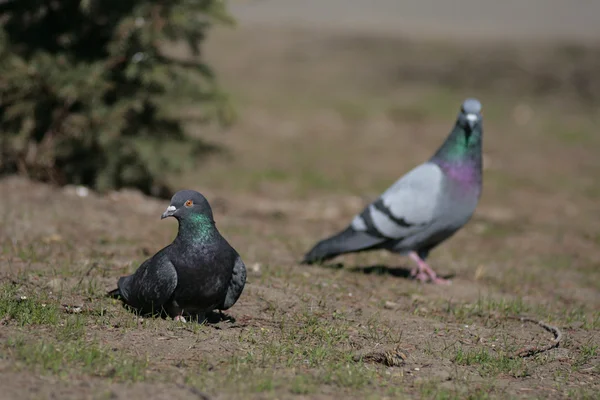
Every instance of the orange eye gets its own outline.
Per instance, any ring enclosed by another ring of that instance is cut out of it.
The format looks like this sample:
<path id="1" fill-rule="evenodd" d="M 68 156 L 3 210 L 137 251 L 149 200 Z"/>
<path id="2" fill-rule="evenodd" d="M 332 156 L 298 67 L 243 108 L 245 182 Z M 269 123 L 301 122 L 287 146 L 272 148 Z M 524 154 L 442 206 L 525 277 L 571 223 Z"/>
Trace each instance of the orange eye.
<path id="1" fill-rule="evenodd" d="M 187 207 L 191 207 L 193 205 L 193 201 L 192 200 L 188 200 L 185 202 L 185 206 Z"/>

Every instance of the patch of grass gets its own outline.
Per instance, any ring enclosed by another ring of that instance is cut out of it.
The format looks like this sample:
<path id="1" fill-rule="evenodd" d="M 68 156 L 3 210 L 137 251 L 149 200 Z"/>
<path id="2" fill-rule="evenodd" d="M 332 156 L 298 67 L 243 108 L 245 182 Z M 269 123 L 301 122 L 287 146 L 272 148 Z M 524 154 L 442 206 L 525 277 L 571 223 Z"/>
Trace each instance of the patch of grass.
<path id="1" fill-rule="evenodd" d="M 508 299 L 504 298 L 496 299 L 489 297 L 484 297 L 480 296 L 476 303 L 469 303 L 457 304 L 447 301 L 445 312 L 453 317 L 458 323 L 471 323 L 475 318 L 488 317 L 498 317 L 517 316 L 527 312 L 531 311 L 531 307 L 523 302 L 522 298 Z"/>
<path id="2" fill-rule="evenodd" d="M 306 395 L 311 394 L 316 392 L 317 384 L 316 386 L 315 381 L 312 376 L 306 375 L 301 374 L 294 377 L 291 383 L 290 388 L 290 392 L 294 394 L 302 395 Z"/>
<path id="3" fill-rule="evenodd" d="M 441 386 L 439 381 L 435 380 L 421 382 L 418 388 L 422 398 L 437 400 L 461 400 L 465 399 L 472 400 L 488 399 L 493 398 L 497 391 L 497 389 L 493 382 L 489 380 L 482 384 L 477 384 L 470 382 L 463 382 L 455 385 L 451 388 Z"/>
<path id="4" fill-rule="evenodd" d="M 428 381 L 422 382 L 419 386 L 419 391 L 422 398 L 437 400 L 454 400 L 465 399 L 462 395 L 450 389 L 444 388 L 440 386 L 438 381 Z"/>
<path id="5" fill-rule="evenodd" d="M 572 399 L 583 400 L 595 400 L 598 398 L 598 394 L 597 390 L 593 389 L 585 388 L 576 388 L 570 389 L 566 392 L 566 398 Z"/>
<path id="6" fill-rule="evenodd" d="M 575 361 L 573 364 L 573 368 L 576 370 L 585 365 L 591 360 L 599 355 L 600 355 L 600 346 L 591 343 L 587 343 L 579 346 L 579 352 Z"/>
<path id="7" fill-rule="evenodd" d="M 95 343 L 80 339 L 57 343 L 47 340 L 32 342 L 20 339 L 9 339 L 6 345 L 6 349 L 11 356 L 25 367 L 41 373 L 51 373 L 57 375 L 68 375 L 73 372 L 78 373 L 82 372 L 90 375 L 111 378 L 121 381 L 139 381 L 144 379 L 148 364 L 147 360 L 137 360 L 102 347 Z"/>
<path id="8" fill-rule="evenodd" d="M 18 324 L 22 326 L 34 324 L 39 325 L 56 325 L 59 320 L 59 308 L 55 303 L 45 298 L 41 294 L 39 297 L 34 294 L 30 296 L 20 293 L 17 286 L 10 283 L 7 283 L 0 286 L 0 318 L 6 318 L 10 320 L 15 320 Z"/>
<path id="9" fill-rule="evenodd" d="M 469 365 L 480 364 L 488 362 L 492 360 L 492 357 L 486 349 L 468 350 L 464 350 L 461 346 L 457 351 L 453 361 L 461 365 Z"/>
<path id="10" fill-rule="evenodd" d="M 263 374 L 256 379 L 253 379 L 251 385 L 251 391 L 259 393 L 268 392 L 273 391 L 276 387 L 276 382 L 272 374 Z"/>
<path id="11" fill-rule="evenodd" d="M 58 340 L 66 342 L 81 339 L 85 336 L 86 329 L 85 328 L 85 318 L 80 315 L 72 315 L 63 322 L 57 330 L 56 335 Z"/>
<path id="12" fill-rule="evenodd" d="M 577 307 L 573 308 L 566 308 L 561 311 L 556 317 L 557 320 L 562 322 L 568 325 L 576 324 L 580 325 L 580 328 L 586 330 L 596 330 L 600 329 L 600 311 L 590 312 L 582 307 Z"/>
<path id="13" fill-rule="evenodd" d="M 266 392 L 286 390 L 290 393 L 307 395 L 315 392 L 319 386 L 325 385 L 360 391 L 370 387 L 380 376 L 376 369 L 361 363 L 353 362 L 350 351 L 349 324 L 340 316 L 330 318 L 318 304 L 304 310 L 285 316 L 276 314 L 272 317 L 276 322 L 274 326 L 246 330 L 239 338 L 241 345 L 248 349 L 241 354 L 234 355 L 227 364 L 229 365 L 226 375 L 228 381 L 235 380 L 242 383 L 236 390 L 249 390 L 255 392 Z M 302 371 L 289 374 L 291 368 Z"/>
<path id="14" fill-rule="evenodd" d="M 319 382 L 325 384 L 332 384 L 342 388 L 348 388 L 357 390 L 362 389 L 372 384 L 377 375 L 375 371 L 367 367 L 361 363 L 356 363 L 348 359 L 343 361 L 330 364 L 329 362 L 324 370 L 319 376 Z"/>
<path id="15" fill-rule="evenodd" d="M 397 330 L 395 327 L 382 320 L 378 312 L 369 318 L 363 331 L 363 336 L 373 343 L 386 343 L 399 344 L 402 338 L 402 331 Z"/>
<path id="16" fill-rule="evenodd" d="M 468 366 L 476 366 L 478 370 L 483 377 L 493 377 L 502 374 L 508 374 L 514 377 L 524 377 L 529 375 L 526 366 L 521 358 L 511 358 L 504 354 L 492 354 L 489 350 L 484 348 L 472 349 L 464 349 L 460 346 L 457 350 L 453 360 L 456 364 Z"/>
<path id="17" fill-rule="evenodd" d="M 261 367 L 269 367 L 278 362 L 282 362 L 289 366 L 300 365 L 315 367 L 343 358 L 343 354 L 338 347 L 346 343 L 348 339 L 347 326 L 344 322 L 333 323 L 324 319 L 319 315 L 306 311 L 294 315 L 290 318 L 281 318 L 274 329 L 267 328 L 251 331 L 242 340 L 255 345 L 255 349 L 251 351 L 242 359 L 237 362 L 256 364 Z"/>
<path id="18" fill-rule="evenodd" d="M 14 245 L 13 254 L 19 258 L 23 261 L 28 262 L 39 262 L 44 255 L 39 249 L 39 247 L 32 243 L 24 244 L 18 242 Z"/>

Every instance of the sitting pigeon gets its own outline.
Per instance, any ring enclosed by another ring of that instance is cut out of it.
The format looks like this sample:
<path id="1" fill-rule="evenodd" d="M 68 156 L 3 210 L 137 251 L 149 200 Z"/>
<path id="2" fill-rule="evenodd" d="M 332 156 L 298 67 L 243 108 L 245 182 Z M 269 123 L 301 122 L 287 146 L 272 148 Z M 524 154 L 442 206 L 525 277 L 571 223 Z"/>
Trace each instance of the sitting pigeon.
<path id="1" fill-rule="evenodd" d="M 480 101 L 471 98 L 464 101 L 454 127 L 446 140 L 430 160 L 414 168 L 396 182 L 357 216 L 345 230 L 316 244 L 305 256 L 303 263 L 310 264 L 329 259 L 341 254 L 377 249 L 385 249 L 396 253 L 408 254 L 418 265 L 412 270 L 411 275 L 423 282 L 429 280 L 435 283 L 448 283 L 445 279 L 439 278 L 425 261 L 430 251 L 461 228 L 473 215 L 482 191 L 482 137 L 483 133 L 481 107 Z"/>
<path id="2" fill-rule="evenodd" d="M 203 195 L 193 190 L 183 190 L 176 193 L 161 218 L 174 217 L 179 221 L 179 233 L 172 243 L 141 264 L 135 273 L 119 279 L 117 288 L 107 294 L 112 297 L 120 297 L 123 302 L 143 314 L 159 313 L 163 311 L 176 320 L 186 321 L 182 314 L 196 315 L 203 320 L 205 313 L 214 310 L 226 310 L 233 306 L 242 293 L 246 279 L 246 267 L 238 254 L 221 235 L 215 225 L 210 205 Z"/>

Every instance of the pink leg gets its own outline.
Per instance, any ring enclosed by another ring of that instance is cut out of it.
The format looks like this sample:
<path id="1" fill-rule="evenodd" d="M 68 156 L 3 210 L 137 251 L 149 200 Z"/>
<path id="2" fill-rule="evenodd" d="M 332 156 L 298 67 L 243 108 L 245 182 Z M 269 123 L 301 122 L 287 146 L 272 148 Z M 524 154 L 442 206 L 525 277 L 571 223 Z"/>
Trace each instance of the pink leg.
<path id="1" fill-rule="evenodd" d="M 417 266 L 411 270 L 411 276 L 423 282 L 430 281 L 435 284 L 450 284 L 450 281 L 439 277 L 437 275 L 426 262 L 421 259 L 416 252 L 413 251 L 409 253 L 410 258 L 414 260 L 417 264 Z"/>
<path id="2" fill-rule="evenodd" d="M 180 314 L 181 315 L 178 315 L 174 317 L 174 321 L 180 321 L 184 323 L 186 323 L 187 322 L 185 318 Z"/>

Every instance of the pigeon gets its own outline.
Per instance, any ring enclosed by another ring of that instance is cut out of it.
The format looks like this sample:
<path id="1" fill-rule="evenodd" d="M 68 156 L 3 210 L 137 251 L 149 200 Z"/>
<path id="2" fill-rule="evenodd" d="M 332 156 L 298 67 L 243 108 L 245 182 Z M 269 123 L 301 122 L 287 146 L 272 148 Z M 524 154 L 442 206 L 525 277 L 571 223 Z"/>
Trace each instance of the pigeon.
<path id="1" fill-rule="evenodd" d="M 215 310 L 226 310 L 233 306 L 240 297 L 246 282 L 246 267 L 239 255 L 221 235 L 216 227 L 210 205 L 203 195 L 193 190 L 181 190 L 174 194 L 169 205 L 160 218 L 174 217 L 178 220 L 179 228 L 177 236 L 172 243 L 142 263 L 135 273 L 118 279 L 117 289 L 108 292 L 108 296 L 121 299 L 125 304 L 142 314 L 166 313 L 175 320 L 185 322 L 184 314 L 198 316 L 199 320 L 203 320 L 208 312 Z"/>
<path id="2" fill-rule="evenodd" d="M 463 103 L 453 128 L 446 140 L 429 160 L 411 170 L 397 181 L 353 219 L 348 227 L 335 235 L 318 242 L 304 257 L 302 264 L 319 263 L 342 254 L 382 249 L 408 256 L 417 264 L 410 275 L 422 282 L 445 283 L 450 282 L 438 276 L 425 261 L 432 249 L 453 235 L 470 220 L 477 206 L 482 190 L 482 146 L 483 124 L 481 103 L 477 99 L 468 98 Z"/>

